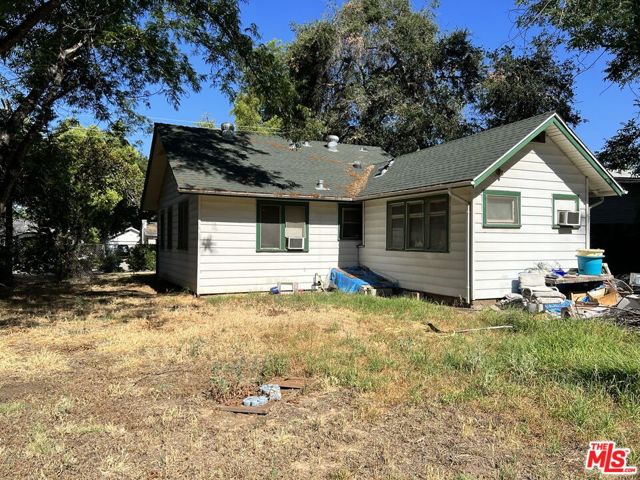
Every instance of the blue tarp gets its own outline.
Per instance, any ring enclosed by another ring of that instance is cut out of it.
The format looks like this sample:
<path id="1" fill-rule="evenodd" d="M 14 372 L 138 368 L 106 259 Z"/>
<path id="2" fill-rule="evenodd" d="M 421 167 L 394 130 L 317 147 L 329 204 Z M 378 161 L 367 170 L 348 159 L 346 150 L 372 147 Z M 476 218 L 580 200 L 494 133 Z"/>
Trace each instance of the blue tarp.
<path id="1" fill-rule="evenodd" d="M 397 287 L 397 283 L 388 280 L 365 267 L 350 267 L 342 269 L 338 268 L 333 268 L 330 273 L 329 280 L 335 287 L 344 292 L 349 293 L 358 293 L 364 287 L 369 286 L 376 289 L 385 288 L 392 288 Z"/>
<path id="2" fill-rule="evenodd" d="M 334 268 L 330 270 L 329 282 L 341 291 L 348 293 L 358 293 L 362 287 L 366 287 L 370 285 L 365 281 L 358 278 L 339 268 Z"/>

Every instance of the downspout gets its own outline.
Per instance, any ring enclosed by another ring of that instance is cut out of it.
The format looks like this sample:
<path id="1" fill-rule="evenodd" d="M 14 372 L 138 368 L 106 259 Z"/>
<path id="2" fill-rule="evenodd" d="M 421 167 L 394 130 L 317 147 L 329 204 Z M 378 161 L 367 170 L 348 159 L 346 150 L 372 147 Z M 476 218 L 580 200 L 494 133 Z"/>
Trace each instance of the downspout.
<path id="1" fill-rule="evenodd" d="M 472 260 L 472 249 L 471 234 L 473 226 L 472 221 L 471 210 L 472 200 L 468 201 L 459 195 L 453 192 L 451 188 L 448 188 L 448 192 L 449 196 L 457 199 L 466 204 L 467 227 L 466 242 L 466 253 L 467 257 L 466 268 L 466 301 L 469 306 L 472 302 L 471 286 L 472 282 L 471 280 Z"/>

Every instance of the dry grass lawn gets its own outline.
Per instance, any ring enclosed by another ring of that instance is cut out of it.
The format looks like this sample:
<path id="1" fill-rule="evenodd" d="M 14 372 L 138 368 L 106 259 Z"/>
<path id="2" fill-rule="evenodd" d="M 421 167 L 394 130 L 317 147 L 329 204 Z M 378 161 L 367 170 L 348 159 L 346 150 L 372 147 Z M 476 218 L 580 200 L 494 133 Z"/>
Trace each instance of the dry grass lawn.
<path id="1" fill-rule="evenodd" d="M 180 291 L 159 293 L 150 286 L 151 277 L 115 274 L 67 284 L 27 283 L 0 301 L 0 478 L 430 478 L 575 478 L 585 476 L 582 467 L 588 440 L 607 437 L 633 449 L 635 464 L 639 440 L 640 349 L 637 335 L 603 323 L 576 324 L 536 318 L 520 313 L 471 312 L 407 299 L 380 299 L 329 294 L 224 296 L 198 299 Z M 281 374 L 313 377 L 315 384 L 302 393 L 276 405 L 266 417 L 238 415 L 217 410 L 219 403 L 236 403 L 262 380 Z M 429 320 L 444 330 L 513 322 L 515 330 L 461 335 L 438 335 L 424 327 Z"/>

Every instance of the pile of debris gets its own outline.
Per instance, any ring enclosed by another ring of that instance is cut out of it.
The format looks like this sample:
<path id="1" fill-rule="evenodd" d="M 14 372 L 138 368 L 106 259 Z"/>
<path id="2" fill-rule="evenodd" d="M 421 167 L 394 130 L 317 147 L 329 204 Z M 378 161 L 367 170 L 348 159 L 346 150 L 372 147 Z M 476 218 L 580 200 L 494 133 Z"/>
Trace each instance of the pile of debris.
<path id="1" fill-rule="evenodd" d="M 619 279 L 613 278 L 610 274 L 595 286 L 586 291 L 562 293 L 556 286 L 548 286 L 550 275 L 564 274 L 569 272 L 559 272 L 557 267 L 551 267 L 545 264 L 539 264 L 537 268 L 522 272 L 519 276 L 519 285 L 520 293 L 510 293 L 497 303 L 498 308 L 523 308 L 532 313 L 545 313 L 560 318 L 578 318 L 582 319 L 599 318 L 605 318 L 610 319 L 617 324 L 632 328 L 640 328 L 640 274 L 633 273 L 628 276 L 629 283 Z"/>
<path id="2" fill-rule="evenodd" d="M 300 391 L 309 385 L 312 379 L 301 377 L 279 377 L 259 386 L 257 394 L 245 397 L 240 405 L 222 405 L 218 407 L 220 410 L 235 413 L 247 414 L 266 415 L 275 402 L 283 400 L 285 391 Z"/>

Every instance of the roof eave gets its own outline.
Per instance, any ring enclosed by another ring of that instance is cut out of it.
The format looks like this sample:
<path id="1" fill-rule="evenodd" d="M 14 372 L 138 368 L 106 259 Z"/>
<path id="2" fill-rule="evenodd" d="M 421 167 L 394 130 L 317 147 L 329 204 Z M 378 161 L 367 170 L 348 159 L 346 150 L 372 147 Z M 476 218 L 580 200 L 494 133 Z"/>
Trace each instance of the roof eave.
<path id="1" fill-rule="evenodd" d="M 264 198 L 299 200 L 337 201 L 344 202 L 351 202 L 355 200 L 351 197 L 333 196 L 329 195 L 311 194 L 277 193 L 251 192 L 242 192 L 217 189 L 212 189 L 188 187 L 178 187 L 178 193 L 188 194 L 211 195 L 241 197 Z"/>
<path id="2" fill-rule="evenodd" d="M 385 198 L 406 195 L 424 193 L 452 188 L 465 187 L 472 186 L 472 180 L 464 180 L 455 182 L 443 183 L 426 187 L 419 187 L 408 189 L 389 191 L 367 195 L 360 195 L 355 197 L 355 200 L 368 200 L 380 198 Z"/>
<path id="3" fill-rule="evenodd" d="M 147 164 L 147 168 L 145 174 L 145 178 L 143 190 L 141 197 L 140 210 L 143 212 L 149 210 L 149 208 L 145 208 L 146 202 L 146 197 L 149 180 L 151 172 L 151 168 L 153 156 L 153 153 L 155 148 L 157 132 L 156 131 L 156 127 L 154 124 L 154 129 L 152 137 L 152 141 L 151 145 Z"/>

